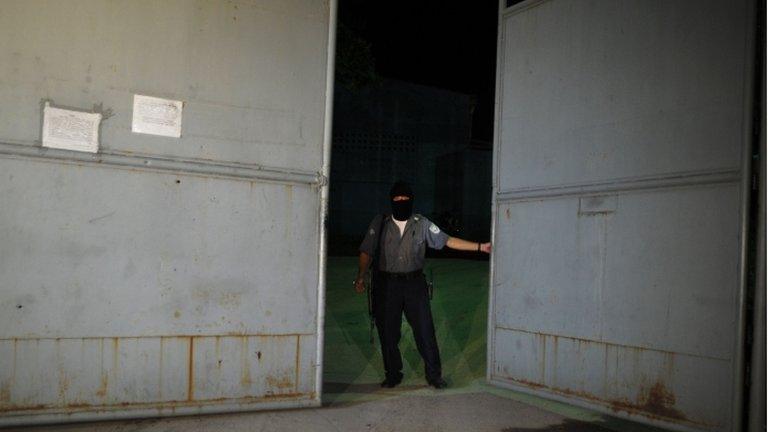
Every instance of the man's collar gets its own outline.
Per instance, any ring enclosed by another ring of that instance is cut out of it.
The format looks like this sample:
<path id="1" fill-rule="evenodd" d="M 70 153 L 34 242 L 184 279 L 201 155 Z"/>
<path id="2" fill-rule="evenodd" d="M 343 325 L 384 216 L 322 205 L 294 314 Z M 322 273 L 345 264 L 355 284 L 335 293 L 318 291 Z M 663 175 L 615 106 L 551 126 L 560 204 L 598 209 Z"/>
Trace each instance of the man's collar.
<path id="1" fill-rule="evenodd" d="M 412 222 L 410 221 L 416 222 L 420 220 L 421 216 L 418 214 L 413 214 L 405 221 L 408 222 Z M 392 215 L 388 215 L 387 218 L 394 223 L 396 221 Z"/>

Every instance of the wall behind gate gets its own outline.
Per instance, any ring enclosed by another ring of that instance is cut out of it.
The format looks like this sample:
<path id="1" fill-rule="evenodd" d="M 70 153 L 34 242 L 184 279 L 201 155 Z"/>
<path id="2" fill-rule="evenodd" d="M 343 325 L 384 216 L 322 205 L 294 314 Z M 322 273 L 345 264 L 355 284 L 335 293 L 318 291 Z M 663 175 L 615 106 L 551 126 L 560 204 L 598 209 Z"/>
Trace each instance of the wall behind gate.
<path id="1" fill-rule="evenodd" d="M 310 405 L 319 403 L 315 373 L 317 358 L 321 199 L 330 5 L 323 1 L 8 1 L 0 4 L 0 424 L 53 421 L 103 416 L 114 417 Z M 45 99 L 58 106 L 105 112 L 98 155 L 40 148 L 42 104 Z M 131 133 L 133 94 L 140 94 L 184 101 L 181 139 Z"/>

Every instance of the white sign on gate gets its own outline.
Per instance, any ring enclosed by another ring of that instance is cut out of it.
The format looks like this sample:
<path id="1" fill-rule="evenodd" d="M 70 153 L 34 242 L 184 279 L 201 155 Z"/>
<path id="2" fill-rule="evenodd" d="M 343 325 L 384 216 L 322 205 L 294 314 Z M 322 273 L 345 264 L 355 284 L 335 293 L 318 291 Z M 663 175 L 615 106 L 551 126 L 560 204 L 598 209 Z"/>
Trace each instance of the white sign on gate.
<path id="1" fill-rule="evenodd" d="M 51 107 L 47 101 L 44 108 L 42 144 L 45 147 L 96 153 L 98 149 L 98 130 L 102 115 L 98 113 L 88 113 Z"/>
<path id="2" fill-rule="evenodd" d="M 132 132 L 146 134 L 156 135 L 180 138 L 181 134 L 181 126 L 183 102 L 153 97 L 138 95 L 134 95 L 132 126 Z"/>

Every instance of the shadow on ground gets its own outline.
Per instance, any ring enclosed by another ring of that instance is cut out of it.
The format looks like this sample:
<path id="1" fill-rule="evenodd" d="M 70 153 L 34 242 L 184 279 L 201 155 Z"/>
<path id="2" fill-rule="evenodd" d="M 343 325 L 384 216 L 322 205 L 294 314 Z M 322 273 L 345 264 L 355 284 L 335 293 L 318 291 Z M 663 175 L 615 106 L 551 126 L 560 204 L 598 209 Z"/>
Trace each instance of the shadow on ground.
<path id="1" fill-rule="evenodd" d="M 323 394 L 329 394 L 351 393 L 362 394 L 386 393 L 393 394 L 396 392 L 400 392 L 419 389 L 425 387 L 418 385 L 401 385 L 392 390 L 384 389 L 381 387 L 379 383 L 353 383 L 331 382 L 323 382 Z"/>
<path id="2" fill-rule="evenodd" d="M 502 432 L 610 432 L 613 430 L 601 427 L 598 423 L 592 423 L 569 419 L 565 419 L 562 423 L 539 428 L 522 428 L 514 427 L 502 429 Z"/>

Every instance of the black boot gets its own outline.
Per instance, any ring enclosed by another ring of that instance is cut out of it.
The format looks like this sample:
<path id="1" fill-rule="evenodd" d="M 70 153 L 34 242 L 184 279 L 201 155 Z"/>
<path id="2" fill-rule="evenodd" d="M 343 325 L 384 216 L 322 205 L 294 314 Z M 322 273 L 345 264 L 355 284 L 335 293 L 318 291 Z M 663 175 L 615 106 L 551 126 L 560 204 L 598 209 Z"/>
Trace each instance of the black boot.
<path id="1" fill-rule="evenodd" d="M 398 379 L 392 378 L 393 379 L 387 378 L 381 383 L 381 387 L 386 388 L 393 388 L 400 384 L 402 380 L 402 378 L 396 378 Z"/>
<path id="2" fill-rule="evenodd" d="M 427 380 L 428 384 L 436 389 L 443 389 L 447 387 L 448 385 L 446 381 L 441 377 L 439 377 L 435 379 L 429 379 Z"/>

